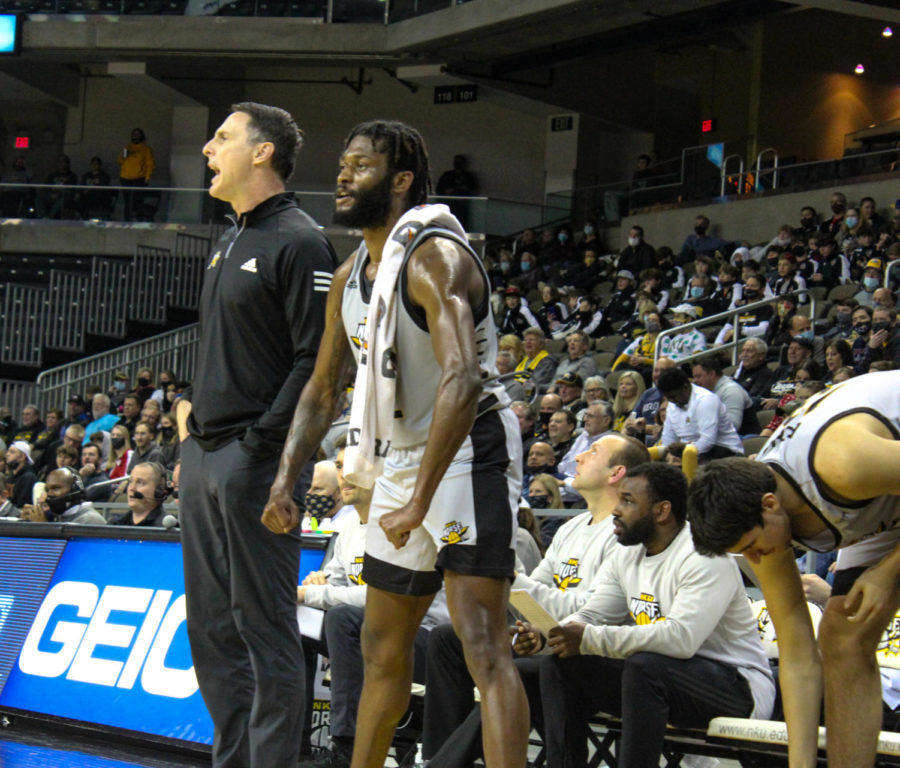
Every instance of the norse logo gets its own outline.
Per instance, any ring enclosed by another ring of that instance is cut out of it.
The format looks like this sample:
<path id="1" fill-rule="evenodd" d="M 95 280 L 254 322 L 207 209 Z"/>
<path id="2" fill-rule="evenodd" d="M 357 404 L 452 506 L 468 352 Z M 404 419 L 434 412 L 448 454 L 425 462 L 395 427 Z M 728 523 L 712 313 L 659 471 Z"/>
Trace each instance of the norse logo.
<path id="1" fill-rule="evenodd" d="M 352 342 L 356 347 L 358 349 L 367 350 L 367 333 L 366 335 L 367 318 L 358 324 L 356 331 L 356 334 L 350 337 Z"/>
<path id="2" fill-rule="evenodd" d="M 876 652 L 887 655 L 894 656 L 900 655 L 900 615 L 895 615 L 891 620 L 885 630 L 876 648 Z"/>
<path id="3" fill-rule="evenodd" d="M 444 525 L 444 534 L 441 538 L 441 541 L 449 545 L 461 543 L 467 540 L 466 534 L 468 530 L 468 526 L 463 526 L 459 521 L 453 521 Z"/>
<path id="4" fill-rule="evenodd" d="M 769 612 L 767 608 L 763 607 L 760 610 L 757 616 L 757 630 L 761 639 L 765 639 L 771 620 Z"/>
<path id="5" fill-rule="evenodd" d="M 348 576 L 350 582 L 356 585 L 363 585 L 366 583 L 362 577 L 363 564 L 364 556 L 358 556 L 353 559 Z"/>
<path id="6" fill-rule="evenodd" d="M 567 588 L 577 586 L 582 580 L 578 575 L 578 571 L 580 562 L 578 558 L 570 558 L 561 564 L 558 573 L 554 573 L 553 579 L 558 589 L 565 592 Z"/>
<path id="7" fill-rule="evenodd" d="M 666 619 L 662 615 L 660 606 L 652 594 L 645 593 L 641 593 L 640 597 L 631 599 L 630 604 L 630 612 L 633 619 L 637 625 L 647 625 Z"/>

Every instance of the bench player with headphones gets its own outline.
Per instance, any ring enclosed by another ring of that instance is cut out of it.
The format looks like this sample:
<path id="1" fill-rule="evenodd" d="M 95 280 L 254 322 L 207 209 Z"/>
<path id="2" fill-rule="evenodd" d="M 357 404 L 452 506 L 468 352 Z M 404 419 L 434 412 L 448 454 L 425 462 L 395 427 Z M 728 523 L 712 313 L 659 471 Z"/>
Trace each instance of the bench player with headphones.
<path id="1" fill-rule="evenodd" d="M 142 462 L 132 467 L 127 493 L 128 512 L 110 522 L 114 525 L 162 527 L 164 514 L 162 505 L 170 493 L 167 481 L 166 469 L 162 464 L 155 462 Z"/>
<path id="2" fill-rule="evenodd" d="M 83 524 L 106 524 L 105 518 L 96 510 L 91 502 L 86 500 L 84 481 L 78 472 L 65 465 L 49 473 L 46 483 L 46 497 L 43 503 L 23 506 L 22 520 L 36 522 L 67 522 Z"/>

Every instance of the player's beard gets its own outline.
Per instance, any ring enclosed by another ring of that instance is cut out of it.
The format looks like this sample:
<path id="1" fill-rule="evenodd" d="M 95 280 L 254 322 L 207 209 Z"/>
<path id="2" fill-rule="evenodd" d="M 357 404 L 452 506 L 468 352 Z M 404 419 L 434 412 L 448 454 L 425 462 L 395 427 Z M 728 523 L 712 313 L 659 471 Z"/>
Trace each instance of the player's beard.
<path id="1" fill-rule="evenodd" d="M 390 213 L 391 199 L 392 174 L 386 174 L 384 179 L 375 186 L 370 189 L 359 192 L 352 195 L 354 203 L 350 208 L 343 210 L 335 209 L 333 216 L 332 223 L 337 226 L 360 229 L 367 228 L 377 228 L 385 225 Z"/>
<path id="2" fill-rule="evenodd" d="M 628 526 L 620 519 L 617 521 L 622 530 L 617 536 L 618 544 L 625 546 L 633 546 L 639 544 L 646 544 L 650 539 L 654 532 L 654 524 L 651 516 L 648 515 L 633 522 Z"/>

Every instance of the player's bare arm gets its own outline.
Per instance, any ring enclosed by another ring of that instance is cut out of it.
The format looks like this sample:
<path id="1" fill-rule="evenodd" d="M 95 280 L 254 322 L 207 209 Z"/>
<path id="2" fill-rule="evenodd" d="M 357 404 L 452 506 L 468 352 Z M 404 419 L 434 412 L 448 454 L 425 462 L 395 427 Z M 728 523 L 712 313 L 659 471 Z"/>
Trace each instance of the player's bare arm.
<path id="1" fill-rule="evenodd" d="M 352 353 L 344 328 L 341 315 L 342 294 L 354 261 L 352 256 L 335 271 L 326 304 L 326 325 L 318 352 L 314 370 L 300 396 L 282 454 L 277 474 L 261 518 L 262 523 L 274 533 L 287 533 L 299 524 L 299 511 L 290 497 L 303 463 L 313 454 L 331 425 L 335 406 L 352 362 Z"/>
<path id="2" fill-rule="evenodd" d="M 817 446 L 813 465 L 819 476 L 827 479 L 830 490 L 840 497 L 853 501 L 864 500 L 883 495 L 900 495 L 900 443 L 882 421 L 867 413 L 856 413 L 840 419 L 825 430 Z M 859 577 L 845 599 L 846 608 L 852 611 L 849 621 L 865 623 L 874 620 L 881 622 L 882 614 L 894 604 L 900 580 L 900 545 L 890 554 Z"/>
<path id="3" fill-rule="evenodd" d="M 750 563 L 762 589 L 778 640 L 780 665 L 779 678 L 789 736 L 789 763 L 792 768 L 803 768 L 816 766 L 818 726 L 822 692 L 822 673 L 820 657 L 799 574 L 792 548 L 774 550 Z"/>
<path id="4" fill-rule="evenodd" d="M 407 268 L 409 295 L 413 303 L 424 309 L 436 359 L 442 371 L 427 442 L 412 498 L 404 507 L 381 517 L 380 525 L 396 548 L 404 545 L 411 530 L 420 525 L 427 512 L 434 494 L 446 470 L 471 429 L 476 414 L 481 385 L 472 306 L 481 301 L 485 289 L 480 272 L 469 254 L 453 242 L 442 238 L 430 238 L 411 255 Z"/>

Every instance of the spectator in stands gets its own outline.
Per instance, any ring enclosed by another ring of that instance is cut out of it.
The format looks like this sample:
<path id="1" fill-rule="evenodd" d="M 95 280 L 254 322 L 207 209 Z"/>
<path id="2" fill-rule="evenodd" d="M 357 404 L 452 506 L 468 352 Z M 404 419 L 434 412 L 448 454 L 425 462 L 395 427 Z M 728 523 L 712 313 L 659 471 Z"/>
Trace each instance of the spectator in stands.
<path id="1" fill-rule="evenodd" d="M 146 143 L 144 131 L 138 127 L 131 131 L 131 141 L 116 158 L 119 166 L 119 186 L 138 188 L 133 191 L 125 191 L 124 196 L 124 221 L 145 220 L 144 202 L 145 196 L 141 188 L 147 187 L 155 169 L 155 159 L 152 150 Z"/>
<path id="2" fill-rule="evenodd" d="M 40 418 L 40 413 L 37 405 L 29 404 L 23 407 L 21 418 L 21 422 L 18 429 L 12 438 L 13 442 L 18 441 L 23 441 L 31 445 L 36 441 L 37 437 L 44 429 L 44 424 Z"/>
<path id="3" fill-rule="evenodd" d="M 546 335 L 550 336 L 564 324 L 568 317 L 568 310 L 565 305 L 560 299 L 560 294 L 556 287 L 548 283 L 541 287 L 542 305 L 535 314 L 538 323 Z"/>
<path id="4" fill-rule="evenodd" d="M 568 323 L 555 334 L 555 338 L 565 338 L 574 331 L 580 331 L 589 337 L 597 337 L 601 335 L 605 314 L 599 310 L 599 301 L 596 296 L 589 295 L 578 298 L 576 310 L 570 314 Z"/>
<path id="5" fill-rule="evenodd" d="M 833 314 L 834 326 L 824 333 L 822 338 L 826 341 L 834 339 L 850 339 L 854 333 L 853 328 L 852 314 L 857 305 L 855 301 L 851 299 L 843 299 L 835 302 L 829 316 Z"/>
<path id="6" fill-rule="evenodd" d="M 770 284 L 774 295 L 780 295 L 806 290 L 806 281 L 796 273 L 796 261 L 792 253 L 782 253 L 779 257 L 777 269 L 777 277 Z M 809 299 L 805 291 L 795 300 L 800 304 L 808 303 Z"/>
<path id="7" fill-rule="evenodd" d="M 440 175 L 435 188 L 435 194 L 450 196 L 472 196 L 477 194 L 478 184 L 476 177 L 468 168 L 468 158 L 462 154 L 456 154 L 453 159 L 451 168 Z"/>
<path id="8" fill-rule="evenodd" d="M 659 312 L 664 312 L 669 304 L 670 295 L 669 291 L 663 288 L 662 281 L 663 276 L 661 270 L 656 268 L 642 270 L 639 275 L 640 287 L 638 291 L 638 295 L 642 294 L 650 300 Z"/>
<path id="9" fill-rule="evenodd" d="M 677 262 L 682 265 L 694 261 L 701 256 L 713 257 L 717 251 L 722 252 L 728 247 L 728 242 L 716 236 L 706 234 L 710 224 L 709 218 L 704 215 L 698 215 L 695 219 L 694 232 L 685 239 Z"/>
<path id="10" fill-rule="evenodd" d="M 112 413 L 120 411 L 127 392 L 127 375 L 124 371 L 118 370 L 113 375 L 113 381 L 107 391 L 110 400 Z"/>
<path id="11" fill-rule="evenodd" d="M 662 755 L 667 724 L 705 729 L 713 716 L 769 718 L 775 699 L 775 686 L 738 568 L 733 558 L 703 558 L 694 548 L 686 518 L 687 481 L 680 470 L 656 461 L 632 467 L 618 484 L 619 500 L 613 513 L 619 546 L 606 560 L 586 603 L 544 636 L 529 624 L 519 623 L 513 649 L 521 655 L 537 652 L 546 645 L 551 655 L 520 666 L 532 711 L 542 715 L 548 766 L 582 766 L 588 763 L 587 737 L 590 719 L 600 710 L 621 718 L 622 736 L 615 753 L 622 768 L 657 766 Z M 590 478 L 595 482 L 607 482 L 605 477 Z"/>
<path id="12" fill-rule="evenodd" d="M 548 353 L 544 348 L 545 337 L 543 331 L 535 325 L 525 330 L 523 336 L 523 341 L 525 356 L 516 367 L 517 372 L 530 372 L 532 381 L 537 391 L 545 392 L 552 382 L 556 367 L 556 358 Z"/>
<path id="13" fill-rule="evenodd" d="M 523 337 L 527 329 L 540 326 L 538 321 L 522 298 L 522 290 L 516 286 L 508 286 L 504 292 L 505 308 L 497 331 L 502 334 L 513 334 L 519 337 Z"/>
<path id="14" fill-rule="evenodd" d="M 145 401 L 141 410 L 141 420 L 147 423 L 153 432 L 155 439 L 159 431 L 162 413 L 159 404 L 151 399 Z"/>
<path id="15" fill-rule="evenodd" d="M 81 448 L 81 466 L 79 473 L 84 483 L 88 500 L 95 502 L 104 502 L 108 500 L 112 492 L 112 485 L 103 485 L 95 488 L 91 487 L 100 483 L 104 483 L 110 478 L 103 468 L 101 449 L 98 445 L 89 442 Z"/>
<path id="16" fill-rule="evenodd" d="M 735 300 L 742 297 L 743 286 L 740 281 L 741 275 L 740 270 L 732 264 L 723 264 L 720 268 L 718 276 L 718 285 L 708 299 L 706 303 L 706 310 L 711 314 L 717 314 L 727 310 Z"/>
<path id="17" fill-rule="evenodd" d="M 771 419 L 760 432 L 761 437 L 770 437 L 774 432 L 794 409 L 811 396 L 824 388 L 824 383 L 811 377 L 818 375 L 820 370 L 815 362 L 808 360 L 800 366 L 796 372 L 794 381 L 795 387 L 793 392 L 787 393 L 779 400 Z"/>
<path id="18" fill-rule="evenodd" d="M 772 346 L 778 346 L 788 343 L 795 335 L 799 335 L 802 330 L 808 329 L 808 317 L 796 314 L 796 305 L 794 297 L 785 297 L 776 302 L 773 317 L 764 336 L 765 340 Z"/>
<path id="19" fill-rule="evenodd" d="M 540 254 L 540 243 L 533 228 L 525 228 L 522 232 L 519 238 L 516 239 L 513 245 L 513 253 L 518 254 L 526 250 L 531 253 Z"/>
<path id="20" fill-rule="evenodd" d="M 866 262 L 862 279 L 859 284 L 860 289 L 853 297 L 858 304 L 863 306 L 874 307 L 874 302 L 873 293 L 883 284 L 884 278 L 884 271 L 882 259 L 874 258 Z"/>
<path id="21" fill-rule="evenodd" d="M 79 466 L 79 460 L 80 454 L 78 448 L 72 445 L 66 444 L 58 447 L 55 453 L 55 464 L 56 468 L 67 467 L 77 470 Z"/>
<path id="22" fill-rule="evenodd" d="M 613 402 L 614 420 L 613 429 L 622 433 L 626 419 L 635 407 L 646 387 L 643 377 L 635 371 L 624 371 L 618 379 L 616 396 Z"/>
<path id="23" fill-rule="evenodd" d="M 758 337 L 766 334 L 773 312 L 771 305 L 765 305 L 742 312 L 737 318 L 739 337 Z M 745 278 L 741 299 L 735 299 L 733 303 L 735 308 L 754 304 L 764 298 L 763 291 L 764 282 L 760 276 L 754 274 Z M 717 335 L 714 344 L 719 345 L 732 340 L 734 331 L 732 323 L 726 323 Z"/>
<path id="24" fill-rule="evenodd" d="M 34 192 L 21 187 L 33 183 L 34 179 L 33 171 L 28 167 L 26 159 L 23 155 L 19 155 L 14 160 L 9 172 L 3 175 L 3 181 L 9 184 L 21 186 L 3 190 L 0 200 L 0 212 L 4 217 L 17 218 L 22 218 L 33 215 L 34 197 Z"/>
<path id="25" fill-rule="evenodd" d="M 832 378 L 832 384 L 837 384 L 855 377 L 855 372 L 854 367 L 846 366 L 838 369 L 834 374 Z"/>
<path id="26" fill-rule="evenodd" d="M 852 351 L 854 369 L 857 374 L 863 372 L 862 365 L 866 351 L 866 347 L 871 336 L 873 313 L 871 307 L 863 305 L 855 308 L 853 312 L 852 319 L 854 336 L 849 339 Z"/>
<path id="27" fill-rule="evenodd" d="M 628 235 L 628 242 L 625 248 L 620 253 L 616 266 L 618 270 L 626 270 L 636 275 L 647 269 L 656 268 L 658 264 L 656 250 L 649 244 L 644 241 L 644 231 L 641 226 L 635 225 L 630 228 Z"/>
<path id="28" fill-rule="evenodd" d="M 50 472 L 47 478 L 45 493 L 41 502 L 25 505 L 22 510 L 22 521 L 45 522 L 52 521 L 70 523 L 104 525 L 107 521 L 84 496 L 84 486 L 81 476 L 73 469 L 64 466 Z"/>
<path id="29" fill-rule="evenodd" d="M 21 510 L 13 504 L 10 498 L 11 493 L 9 488 L 6 484 L 2 482 L 3 478 L 2 472 L 0 474 L 0 518 L 11 518 L 15 519 L 21 517 Z M 4 462 L 2 456 L 0 456 L 0 463 Z"/>
<path id="30" fill-rule="evenodd" d="M 586 451 L 601 437 L 608 434 L 615 434 L 613 428 L 614 414 L 611 402 L 599 401 L 590 405 L 585 411 L 583 430 L 575 438 L 569 450 L 558 463 L 558 469 L 566 478 L 566 488 L 572 490 L 571 480 L 574 476 L 577 468 L 576 463 L 577 456 Z"/>
<path id="31" fill-rule="evenodd" d="M 817 240 L 818 268 L 809 281 L 812 286 L 821 286 L 830 289 L 836 286 L 850 281 L 850 263 L 846 256 L 835 247 L 834 239 L 830 235 L 822 233 Z"/>
<path id="32" fill-rule="evenodd" d="M 529 448 L 531 444 L 536 438 L 535 426 L 537 422 L 537 414 L 536 410 L 532 404 L 522 400 L 512 402 L 511 409 L 518 419 L 523 447 L 523 456 L 527 457 Z"/>
<path id="33" fill-rule="evenodd" d="M 517 334 L 503 334 L 498 341 L 498 351 L 509 351 L 513 356 L 517 364 L 526 356 L 522 339 Z"/>
<path id="34" fill-rule="evenodd" d="M 583 381 L 597 372 L 596 364 L 593 359 L 588 353 L 590 343 L 587 335 L 581 331 L 572 331 L 566 338 L 567 354 L 560 359 L 555 372 L 555 377 L 557 381 L 567 373 L 576 373 Z"/>
<path id="35" fill-rule="evenodd" d="M 832 193 L 830 201 L 831 218 L 822 221 L 819 228 L 823 232 L 829 233 L 832 237 L 836 237 L 844 224 L 844 219 L 847 206 L 847 201 L 846 196 L 841 192 L 837 191 Z"/>
<path id="36" fill-rule="evenodd" d="M 643 335 L 639 336 L 625 348 L 612 365 L 611 370 L 634 370 L 641 374 L 645 382 L 649 379 L 653 364 L 655 347 L 658 335 L 663 327 L 663 321 L 659 312 L 651 312 L 646 315 L 644 323 L 646 331 Z"/>
<path id="37" fill-rule="evenodd" d="M 671 248 L 667 246 L 661 246 L 657 251 L 657 265 L 662 275 L 661 286 L 666 289 L 681 288 L 685 287 L 685 277 L 683 268 L 674 263 L 674 254 Z"/>
<path id="38" fill-rule="evenodd" d="M 527 295 L 532 291 L 537 289 L 539 284 L 545 275 L 544 270 L 539 263 L 535 255 L 525 251 L 519 257 L 519 274 L 508 281 L 515 287 L 518 287 L 523 294 Z"/>
<path id="39" fill-rule="evenodd" d="M 725 406 L 727 415 L 739 435 L 759 434 L 759 425 L 750 395 L 736 382 L 729 376 L 724 375 L 721 358 L 714 353 L 693 362 L 692 369 L 694 383 L 714 393 Z"/>
<path id="40" fill-rule="evenodd" d="M 562 401 L 558 394 L 554 393 L 549 393 L 544 395 L 540 398 L 538 414 L 539 422 L 538 435 L 540 439 L 546 441 L 548 440 L 547 429 L 550 417 L 557 411 L 563 407 Z"/>
<path id="41" fill-rule="evenodd" d="M 889 362 L 892 368 L 900 368 L 900 330 L 897 323 L 897 310 L 893 308 L 886 308 L 878 307 L 873 312 L 871 332 L 865 348 L 863 357 L 858 366 L 858 372 L 868 372 L 875 361 L 884 361 Z"/>
<path id="42" fill-rule="evenodd" d="M 102 393 L 96 393 L 92 399 L 92 409 L 93 419 L 85 428 L 85 436 L 82 444 L 86 445 L 90 440 L 91 435 L 99 430 L 108 431 L 118 422 L 119 416 L 110 413 L 110 401 L 108 396 Z"/>
<path id="43" fill-rule="evenodd" d="M 893 295 L 889 289 L 883 286 L 878 288 L 873 292 L 872 297 L 873 302 L 872 305 L 873 310 L 878 308 L 895 309 L 895 304 Z"/>
<path id="44" fill-rule="evenodd" d="M 742 443 L 722 401 L 707 389 L 691 383 L 686 374 L 678 366 L 664 370 L 660 375 L 658 387 L 669 403 L 659 445 L 666 446 L 675 441 L 695 444 L 700 462 L 736 455 L 744 455 Z"/>
<path id="45" fill-rule="evenodd" d="M 75 203 L 75 190 L 69 188 L 78 183 L 78 178 L 71 170 L 69 157 L 63 153 L 57 156 L 55 170 L 48 175 L 44 183 L 55 186 L 67 187 L 67 189 L 58 190 L 54 189 L 44 189 L 38 194 L 36 209 L 39 218 L 64 219 L 76 218 Z"/>
<path id="46" fill-rule="evenodd" d="M 582 397 L 583 391 L 583 380 L 576 372 L 570 372 L 564 374 L 555 380 L 554 387 L 556 392 L 560 397 L 563 407 L 571 411 L 576 417 L 587 405 Z"/>
<path id="47" fill-rule="evenodd" d="M 126 426 L 120 423 L 115 425 L 111 431 L 111 448 L 109 456 L 104 468 L 108 475 L 109 479 L 118 479 L 128 474 L 128 468 L 133 455 L 131 444 L 131 436 Z"/>
<path id="48" fill-rule="evenodd" d="M 661 344 L 660 354 L 670 358 L 676 362 L 706 349 L 706 339 L 703 333 L 697 328 L 691 328 L 664 338 Z M 673 315 L 672 326 L 680 326 L 697 320 L 700 314 L 698 307 L 688 303 L 684 303 L 675 307 L 672 311 Z"/>
<path id="49" fill-rule="evenodd" d="M 40 462 L 36 462 L 35 466 L 41 465 L 41 474 L 44 478 L 49 472 L 58 467 L 58 449 L 65 446 L 72 447 L 74 454 L 74 463 L 69 466 L 80 468 L 80 451 L 84 437 L 84 427 L 79 424 L 71 424 L 65 428 L 62 438 L 49 444 L 42 455 Z"/>
<path id="50" fill-rule="evenodd" d="M 786 351 L 786 363 L 780 366 L 773 372 L 768 397 L 761 400 L 760 404 L 762 408 L 769 409 L 776 408 L 781 397 L 796 390 L 797 371 L 806 363 L 810 362 L 816 368 L 809 368 L 810 378 L 821 379 L 821 367 L 812 360 L 813 341 L 805 337 L 795 337 L 788 343 Z"/>
<path id="51" fill-rule="evenodd" d="M 7 445 L 12 443 L 14 436 L 18 430 L 18 425 L 12 417 L 10 409 L 5 406 L 0 406 L 0 439 Z"/>
<path id="52" fill-rule="evenodd" d="M 850 264 L 851 277 L 858 281 L 865 270 L 868 263 L 874 259 L 879 259 L 883 254 L 875 244 L 874 231 L 866 224 L 862 224 L 857 229 L 855 247 L 847 253 Z"/>
<path id="53" fill-rule="evenodd" d="M 173 470 L 175 465 L 180 457 L 180 443 L 177 432 L 177 424 L 174 415 L 170 414 L 163 414 L 160 419 L 160 428 L 157 437 L 157 442 L 162 454 L 162 464 L 169 470 Z"/>
<path id="54" fill-rule="evenodd" d="M 501 378 L 508 375 L 508 378 L 503 379 L 503 383 L 507 393 L 512 401 L 523 400 L 526 398 L 526 392 L 521 382 L 517 381 L 511 374 L 515 372 L 516 361 L 512 353 L 505 350 L 499 350 L 496 359 L 496 368 Z"/>
<path id="55" fill-rule="evenodd" d="M 147 400 L 151 398 L 155 388 L 153 385 L 153 371 L 149 368 L 145 367 L 138 370 L 133 391 L 138 397 L 142 407 Z"/>
<path id="56" fill-rule="evenodd" d="M 167 476 L 164 466 L 155 462 L 142 462 L 134 466 L 131 471 L 127 494 L 128 512 L 111 521 L 111 525 L 153 527 L 161 527 L 165 513 L 162 505 L 168 495 Z"/>
<path id="57" fill-rule="evenodd" d="M 33 464 L 30 445 L 23 441 L 15 441 L 8 447 L 5 454 L 6 468 L 11 477 L 12 490 L 11 501 L 14 506 L 21 509 L 27 504 L 32 504 L 32 490 L 36 480 L 36 476 L 33 470 Z"/>
<path id="58" fill-rule="evenodd" d="M 871 227 L 873 231 L 877 232 L 884 226 L 885 222 L 884 218 L 877 212 L 875 200 L 870 196 L 865 196 L 860 201 L 859 209 L 862 220 L 867 223 Z"/>
<path id="59" fill-rule="evenodd" d="M 559 463 L 569 450 L 574 442 L 574 434 L 576 426 L 576 420 L 572 411 L 567 408 L 562 408 L 550 416 L 547 428 L 548 438 L 554 453 L 555 465 Z"/>
<path id="60" fill-rule="evenodd" d="M 623 269 L 617 272 L 615 290 L 611 295 L 607 304 L 603 311 L 603 322 L 600 330 L 604 333 L 611 333 L 613 324 L 626 321 L 632 316 L 635 308 L 634 281 L 634 275 L 631 271 Z"/>
<path id="61" fill-rule="evenodd" d="M 67 401 L 67 418 L 61 425 L 61 434 L 65 432 L 69 425 L 76 424 L 86 427 L 91 420 L 91 416 L 86 411 L 85 399 L 80 394 L 74 394 L 69 397 Z"/>
<path id="62" fill-rule="evenodd" d="M 585 401 L 589 404 L 601 400 L 611 401 L 610 390 L 604 378 L 600 374 L 586 378 L 583 392 Z"/>
<path id="63" fill-rule="evenodd" d="M 337 513 L 341 510 L 341 493 L 336 462 L 326 460 L 316 462 L 310 484 L 304 499 L 306 514 L 316 518 L 321 525 L 323 520 L 330 518 L 335 523 L 338 517 Z"/>
<path id="64" fill-rule="evenodd" d="M 835 236 L 837 242 L 844 253 L 849 254 L 858 247 L 857 235 L 862 225 L 861 222 L 858 209 L 851 207 L 846 211 L 843 223 L 839 231 Z M 852 260 L 851 262 L 851 271 L 852 269 Z"/>
<path id="65" fill-rule="evenodd" d="M 155 441 L 155 433 L 151 424 L 142 420 L 136 427 L 134 432 L 132 456 L 127 465 L 127 474 L 131 475 L 131 470 L 139 463 L 151 462 L 163 464 L 163 452 Z"/>
<path id="66" fill-rule="evenodd" d="M 111 216 L 116 198 L 115 190 L 92 189 L 79 192 L 76 199 L 82 219 L 107 219 Z M 82 175 L 80 182 L 81 186 L 100 187 L 109 187 L 111 179 L 108 173 L 103 169 L 101 158 L 95 156 L 90 159 L 89 170 Z"/>
<path id="67" fill-rule="evenodd" d="M 825 351 L 825 382 L 827 386 L 833 383 L 833 377 L 837 370 L 843 367 L 853 365 L 853 359 L 852 350 L 849 343 L 844 339 L 833 339 L 826 344 Z"/>
<path id="68" fill-rule="evenodd" d="M 602 243 L 598 236 L 596 224 L 593 220 L 589 220 L 584 223 L 582 231 L 583 236 L 578 246 L 578 251 L 579 255 L 583 255 L 586 250 L 592 250 L 599 255 L 603 247 Z"/>
<path id="69" fill-rule="evenodd" d="M 572 286 L 582 293 L 589 293 L 602 280 L 605 270 L 605 265 L 599 260 L 597 251 L 592 248 L 588 248 L 583 252 L 582 263 L 578 266 L 566 272 L 562 279 L 566 285 Z"/>
<path id="70" fill-rule="evenodd" d="M 817 214 L 814 208 L 810 206 L 803 206 L 800 212 L 800 226 L 791 233 L 796 237 L 805 237 L 817 231 L 818 231 L 817 218 Z"/>
<path id="71" fill-rule="evenodd" d="M 645 390 L 624 423 L 623 433 L 643 441 L 647 445 L 654 445 L 661 434 L 662 422 L 658 417 L 658 412 L 664 398 L 657 385 L 659 377 L 663 370 L 674 366 L 675 362 L 669 358 L 662 356 L 654 364 L 652 374 L 652 386 Z"/>
<path id="72" fill-rule="evenodd" d="M 49 408 L 46 414 L 44 428 L 37 434 L 32 442 L 32 456 L 35 462 L 35 467 L 41 467 L 45 466 L 49 457 L 45 459 L 45 454 L 50 446 L 58 445 L 60 441 L 59 437 L 63 414 L 61 409 L 57 408 Z"/>
<path id="73" fill-rule="evenodd" d="M 128 393 L 124 398 L 122 402 L 122 413 L 119 423 L 125 427 L 128 431 L 130 436 L 133 436 L 134 430 L 137 424 L 141 419 L 141 409 L 140 400 L 135 393 Z"/>
<path id="74" fill-rule="evenodd" d="M 523 494 L 527 493 L 531 482 L 535 476 L 543 473 L 550 474 L 561 480 L 563 475 L 557 473 L 557 460 L 552 446 L 549 442 L 542 440 L 537 440 L 531 444 L 528 451 L 523 479 Z"/>

